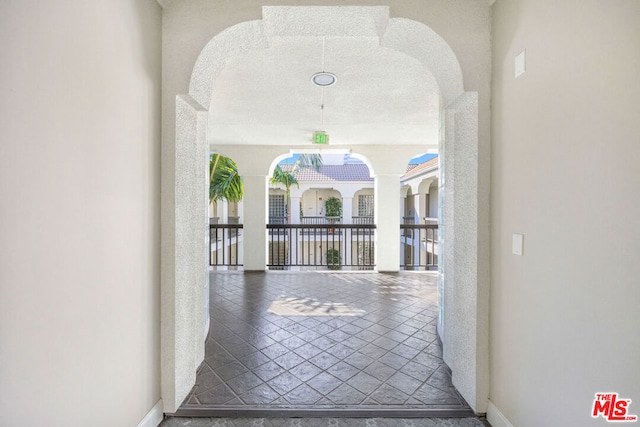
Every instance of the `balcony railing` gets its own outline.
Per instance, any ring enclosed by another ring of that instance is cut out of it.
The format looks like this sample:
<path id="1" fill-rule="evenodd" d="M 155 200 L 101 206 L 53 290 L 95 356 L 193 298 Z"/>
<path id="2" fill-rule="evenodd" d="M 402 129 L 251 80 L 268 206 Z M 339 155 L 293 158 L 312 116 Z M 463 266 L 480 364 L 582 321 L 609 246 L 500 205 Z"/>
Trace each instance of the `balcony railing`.
<path id="1" fill-rule="evenodd" d="M 413 216 L 402 216 L 403 224 L 415 224 L 415 217 Z"/>
<path id="2" fill-rule="evenodd" d="M 269 216 L 269 224 L 279 224 L 279 225 L 288 223 L 288 219 L 287 216 Z"/>
<path id="3" fill-rule="evenodd" d="M 342 217 L 338 216 L 305 216 L 300 218 L 300 222 L 305 225 L 312 224 L 342 224 Z"/>
<path id="4" fill-rule="evenodd" d="M 352 216 L 352 223 L 355 224 L 374 224 L 374 217 L 372 216 Z"/>
<path id="5" fill-rule="evenodd" d="M 209 254 L 210 258 L 209 262 L 210 266 L 217 267 L 238 267 L 242 266 L 241 257 L 242 252 L 240 248 L 242 241 L 242 224 L 210 224 L 209 229 L 210 247 Z"/>
<path id="6" fill-rule="evenodd" d="M 401 242 L 404 246 L 404 257 L 402 258 L 400 267 L 406 270 L 429 270 L 437 268 L 438 258 L 438 225 L 437 224 L 404 224 L 400 225 L 401 233 Z"/>
<path id="7" fill-rule="evenodd" d="M 301 269 L 327 269 L 372 270 L 375 266 L 374 256 L 376 224 L 267 224 L 269 250 L 267 266 L 273 270 L 295 267 Z M 438 228 L 437 224 L 400 224 L 400 238 L 402 247 L 401 268 L 407 270 L 431 270 L 436 268 L 438 263 Z M 242 266 L 243 224 L 210 224 L 210 265 L 214 267 L 235 268 Z"/>
<path id="8" fill-rule="evenodd" d="M 313 225 L 297 224 L 288 224 L 282 225 L 270 224 L 266 226 L 269 231 L 269 254 L 267 266 L 271 269 L 284 269 L 290 267 L 298 267 L 302 269 L 315 269 L 326 268 L 332 270 L 339 270 L 344 268 L 352 270 L 370 270 L 374 269 L 375 232 L 376 226 L 372 224 L 351 225 L 337 224 L 317 224 Z"/>

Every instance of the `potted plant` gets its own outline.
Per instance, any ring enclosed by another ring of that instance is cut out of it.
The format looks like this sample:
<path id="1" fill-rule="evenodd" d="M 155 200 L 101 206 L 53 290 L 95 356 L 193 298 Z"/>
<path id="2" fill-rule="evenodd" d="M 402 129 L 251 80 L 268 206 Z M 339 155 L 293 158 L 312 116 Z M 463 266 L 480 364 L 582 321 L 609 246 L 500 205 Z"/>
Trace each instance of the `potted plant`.
<path id="1" fill-rule="evenodd" d="M 342 200 L 336 197 L 332 196 L 326 200 L 325 205 L 325 215 L 330 223 L 334 224 L 339 223 L 342 215 Z"/>
<path id="2" fill-rule="evenodd" d="M 325 215 L 328 224 L 339 224 L 341 219 L 342 213 L 342 200 L 336 197 L 332 196 L 326 200 L 325 205 Z M 331 228 L 327 230 L 330 233 L 334 233 L 335 229 Z"/>
<path id="3" fill-rule="evenodd" d="M 329 270 L 341 270 L 341 255 L 338 249 L 333 248 L 329 248 L 326 253 L 327 261 L 327 265 Z"/>

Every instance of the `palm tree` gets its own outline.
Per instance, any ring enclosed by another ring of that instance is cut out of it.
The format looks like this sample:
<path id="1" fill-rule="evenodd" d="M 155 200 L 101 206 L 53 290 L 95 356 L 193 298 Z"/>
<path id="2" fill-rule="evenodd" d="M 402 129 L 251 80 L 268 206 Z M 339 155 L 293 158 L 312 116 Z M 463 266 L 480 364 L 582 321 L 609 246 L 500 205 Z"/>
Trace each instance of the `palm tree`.
<path id="1" fill-rule="evenodd" d="M 290 214 L 290 187 L 295 184 L 299 189 L 299 184 L 295 176 L 302 168 L 312 168 L 319 171 L 323 163 L 323 160 L 321 154 L 299 154 L 290 171 L 284 171 L 279 164 L 277 165 L 271 178 L 271 183 L 275 185 L 280 184 L 285 185 L 286 197 L 286 202 L 287 218 Z"/>
<path id="2" fill-rule="evenodd" d="M 233 160 L 218 154 L 212 154 L 210 160 L 210 175 L 209 198 L 211 203 L 219 199 L 223 199 L 229 202 L 237 202 L 241 201 L 244 195 L 244 188 L 242 179 L 238 173 L 237 166 Z"/>
<path id="3" fill-rule="evenodd" d="M 280 184 L 285 185 L 286 197 L 286 211 L 288 216 L 290 212 L 290 190 L 291 186 L 295 184 L 299 189 L 299 184 L 294 174 L 288 171 L 283 170 L 280 165 L 277 165 L 271 178 L 271 183 L 275 185 Z"/>
<path id="4" fill-rule="evenodd" d="M 294 164 L 292 171 L 293 174 L 296 174 L 300 169 L 309 167 L 319 171 L 323 164 L 323 160 L 321 154 L 303 154 L 305 153 L 299 155 Z"/>

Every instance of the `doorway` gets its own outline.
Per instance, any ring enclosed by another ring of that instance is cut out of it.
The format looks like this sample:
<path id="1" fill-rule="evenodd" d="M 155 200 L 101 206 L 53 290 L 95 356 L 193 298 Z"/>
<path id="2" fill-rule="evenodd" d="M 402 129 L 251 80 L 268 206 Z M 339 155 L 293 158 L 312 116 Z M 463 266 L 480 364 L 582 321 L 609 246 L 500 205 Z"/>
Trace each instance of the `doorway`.
<path id="1" fill-rule="evenodd" d="M 438 332 L 443 341 L 443 357 L 453 371 L 453 383 L 475 411 L 484 412 L 488 394 L 488 357 L 486 350 L 488 320 L 487 295 L 487 272 L 482 263 L 481 236 L 486 228 L 478 200 L 487 196 L 478 184 L 478 94 L 464 92 L 460 67 L 452 51 L 445 41 L 423 24 L 415 21 L 388 17 L 388 7 L 360 9 L 350 16 L 386 15 L 386 35 L 381 39 L 385 49 L 396 51 L 413 58 L 430 72 L 439 92 L 439 106 L 435 129 L 436 139 L 443 157 L 445 174 L 439 185 L 444 258 L 439 276 L 441 305 L 438 320 Z M 204 333 L 208 319 L 205 297 L 208 293 L 208 276 L 202 267 L 206 254 L 204 231 L 207 225 L 206 213 L 196 214 L 205 204 L 205 169 L 193 168 L 208 155 L 207 129 L 209 124 L 214 83 L 221 74 L 221 67 L 231 56 L 262 50 L 270 44 L 265 35 L 256 33 L 255 22 L 237 25 L 215 37 L 204 48 L 194 69 L 189 94 L 177 96 L 176 104 L 177 116 L 176 153 L 173 197 L 164 197 L 163 207 L 162 296 L 162 354 L 163 399 L 167 413 L 174 411 L 195 384 L 195 371 L 204 357 Z M 281 12 L 303 15 L 307 19 L 322 19 L 317 8 L 264 8 L 266 21 Z M 369 143 L 361 145 L 361 151 L 377 152 L 378 146 Z M 461 323 L 459 313 L 474 313 Z M 415 46 L 430 46 L 430 52 L 422 52 Z M 347 23 L 346 29 L 354 27 L 354 23 Z M 282 31 L 298 31 L 288 27 Z M 250 41 L 241 45 L 239 40 Z M 268 25 L 281 25 L 271 21 Z"/>

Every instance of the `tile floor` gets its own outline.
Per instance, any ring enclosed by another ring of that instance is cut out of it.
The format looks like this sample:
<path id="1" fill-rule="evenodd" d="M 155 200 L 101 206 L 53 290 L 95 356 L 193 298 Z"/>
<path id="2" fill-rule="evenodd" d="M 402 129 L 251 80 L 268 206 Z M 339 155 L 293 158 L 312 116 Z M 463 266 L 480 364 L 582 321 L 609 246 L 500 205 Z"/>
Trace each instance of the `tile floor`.
<path id="1" fill-rule="evenodd" d="M 441 346 L 436 334 L 437 304 L 437 274 L 433 272 L 403 272 L 396 274 L 329 272 L 270 272 L 266 273 L 212 272 L 210 295 L 211 330 L 206 343 L 206 358 L 198 370 L 196 384 L 176 415 L 218 415 L 228 411 L 257 410 L 426 410 L 457 411 L 454 416 L 472 415 L 468 406 L 452 385 L 450 371 L 442 359 Z"/>

